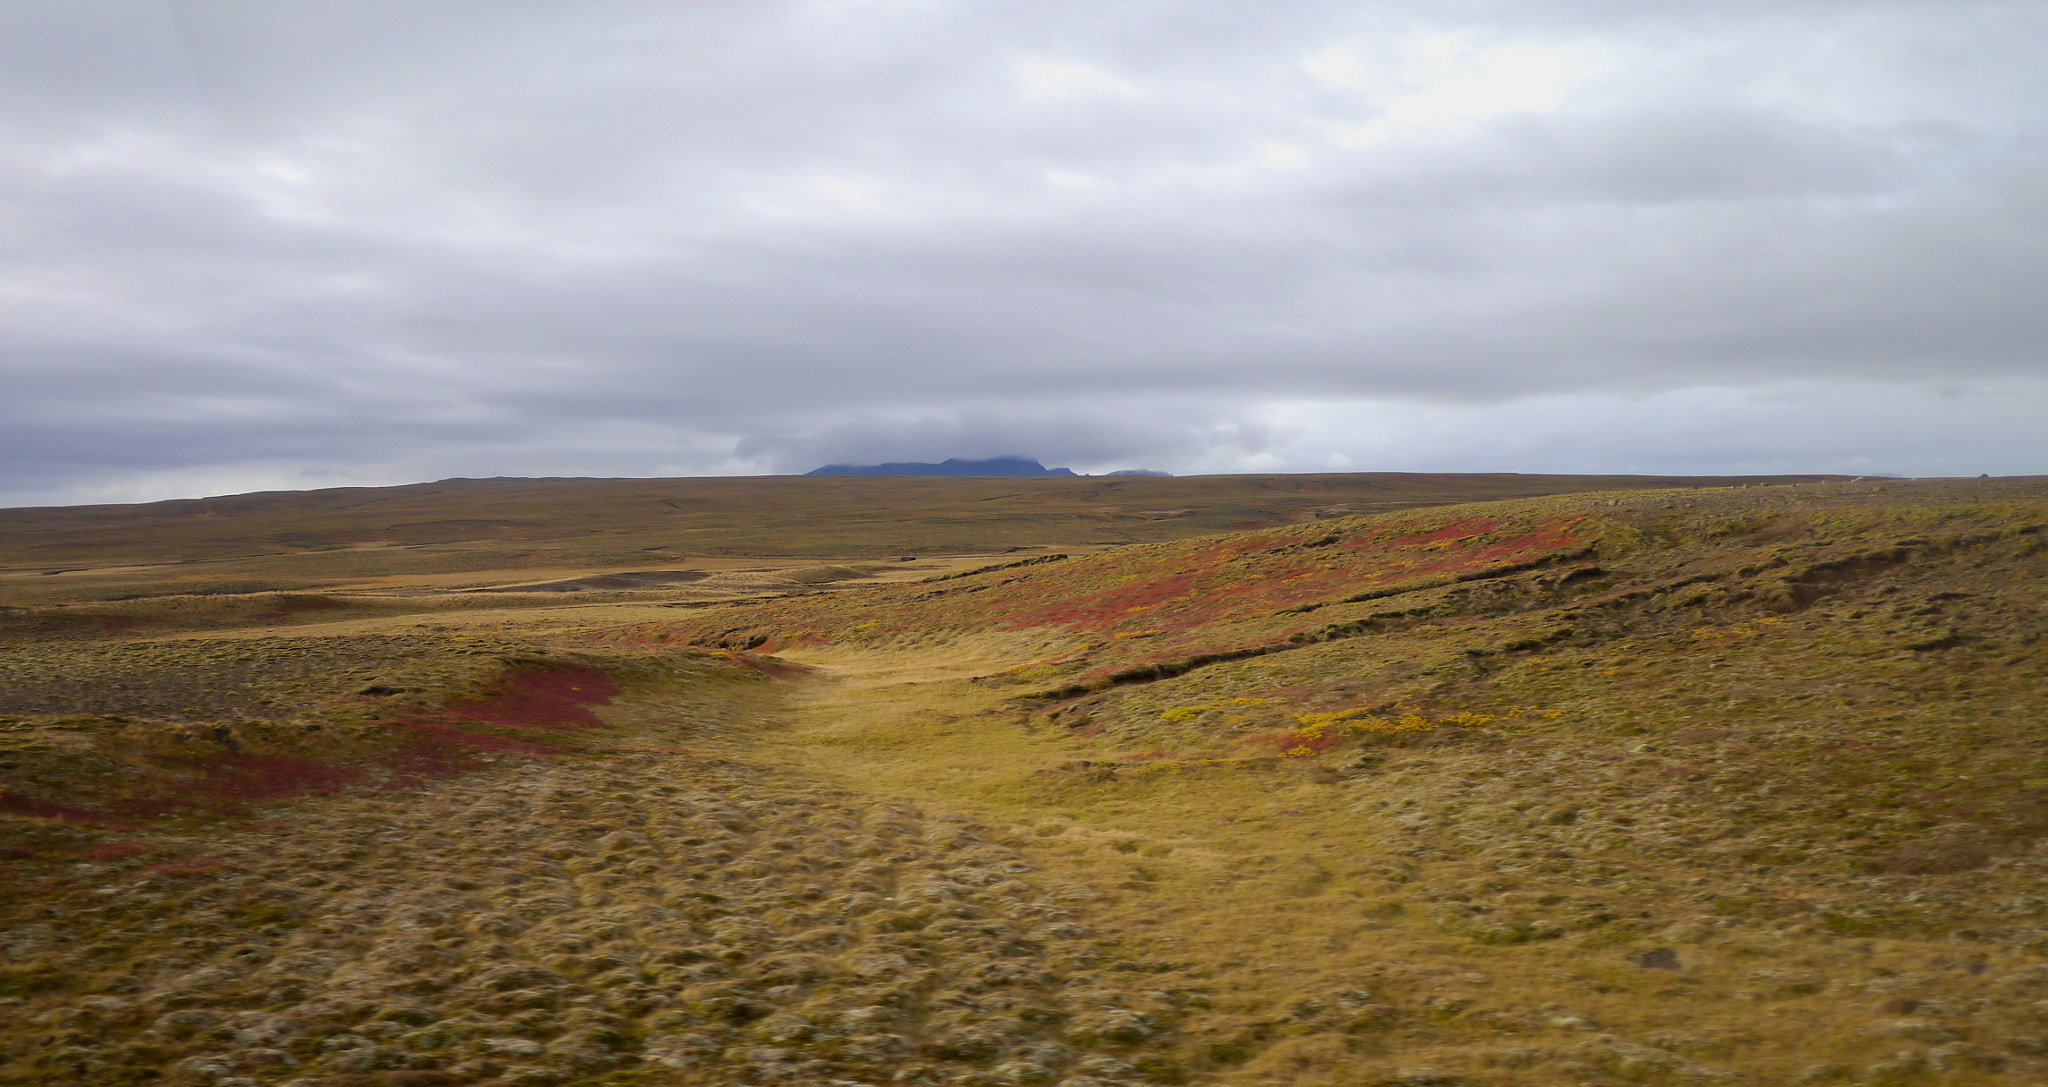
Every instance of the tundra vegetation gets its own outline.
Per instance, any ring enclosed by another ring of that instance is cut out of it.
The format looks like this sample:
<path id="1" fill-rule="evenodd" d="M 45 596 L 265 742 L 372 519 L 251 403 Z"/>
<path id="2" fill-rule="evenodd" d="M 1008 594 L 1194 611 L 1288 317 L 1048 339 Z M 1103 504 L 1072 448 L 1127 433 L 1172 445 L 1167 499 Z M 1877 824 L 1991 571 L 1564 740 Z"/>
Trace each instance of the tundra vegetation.
<path id="1" fill-rule="evenodd" d="M 2018 1084 L 2048 1082 L 2047 479 L 1658 481 L 1362 476 L 1261 479 L 656 481 L 496 481 L 83 510 L 0 511 L 0 950 L 0 1083 L 264 1086 L 798 1084 L 1127 1085 Z"/>

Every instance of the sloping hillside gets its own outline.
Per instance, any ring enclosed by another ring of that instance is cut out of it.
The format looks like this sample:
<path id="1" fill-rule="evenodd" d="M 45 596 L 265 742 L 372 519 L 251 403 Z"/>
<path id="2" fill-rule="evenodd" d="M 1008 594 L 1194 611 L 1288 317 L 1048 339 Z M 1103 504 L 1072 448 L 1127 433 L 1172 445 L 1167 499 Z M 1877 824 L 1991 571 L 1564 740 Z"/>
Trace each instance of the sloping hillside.
<path id="1" fill-rule="evenodd" d="M 1211 1039 L 1209 1073 L 1231 1079 L 1346 1083 L 1421 1062 L 1475 1082 L 1679 1081 L 1739 1073 L 1759 1083 L 1936 1076 L 1949 1083 L 2044 1075 L 2035 1001 L 2048 997 L 2048 911 L 2039 841 L 2048 829 L 2043 534 L 2048 508 L 2037 485 L 1891 484 L 1540 500 L 1407 513 L 1141 548 L 854 596 L 799 600 L 625 635 L 750 645 L 830 666 L 1015 631 L 1022 657 L 953 691 L 889 696 L 905 708 L 863 731 L 819 725 L 819 739 L 850 772 L 1028 818 L 1053 810 L 1088 840 L 1068 858 L 1125 888 L 1124 924 L 1173 936 L 1186 971 L 1237 1006 L 1184 1019 L 1183 1028 Z M 1391 1005 L 1363 1024 L 1315 986 L 1376 992 Z M 949 721 L 981 700 L 973 726 L 919 724 L 918 708 Z"/>

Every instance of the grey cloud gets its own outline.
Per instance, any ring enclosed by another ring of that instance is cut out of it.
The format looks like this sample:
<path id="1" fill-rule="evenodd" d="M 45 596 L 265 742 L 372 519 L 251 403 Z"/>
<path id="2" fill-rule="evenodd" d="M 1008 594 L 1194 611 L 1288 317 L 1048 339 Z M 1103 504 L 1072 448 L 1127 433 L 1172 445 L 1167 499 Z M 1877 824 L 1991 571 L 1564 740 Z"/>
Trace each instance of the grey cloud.
<path id="1" fill-rule="evenodd" d="M 1848 461 L 1864 435 L 1831 425 L 1788 439 L 1756 397 L 1715 401 L 1738 449 L 1682 424 L 1703 389 L 1827 388 L 1873 427 L 1871 382 L 1914 404 L 1931 377 L 2038 398 L 2048 258 L 2048 86 L 2037 65 L 2048 27 L 2033 5 L 1865 3 L 1292 4 L 1269 10 L 1217 4 L 537 4 L 22 2 L 0 16 L 0 485 L 0 498 L 141 488 L 303 471 L 398 479 L 441 474 L 803 470 L 827 459 L 922 459 L 1015 453 L 1086 467 L 1318 468 L 1365 459 L 1496 468 L 1616 461 L 1616 441 L 1553 426 L 1556 411 L 1652 446 L 1659 463 Z M 1484 419 L 1500 442 L 1424 427 L 1387 450 L 1335 422 L 1293 426 L 1315 402 L 1374 418 Z M 1981 399 L 1928 405 L 1941 430 L 2009 464 L 2048 458 L 2048 439 L 1970 437 Z M 1618 396 L 1671 418 L 1639 431 L 1599 406 Z"/>
<path id="2" fill-rule="evenodd" d="M 1813 123 L 1737 103 L 1679 102 L 1621 113 L 1509 117 L 1420 160 L 1370 171 L 1336 198 L 1349 203 L 1422 208 L 1593 204 L 1656 206 L 1666 204 L 1797 198 L 1876 196 L 1910 181 L 1911 142 L 1940 142 L 1941 131 L 1861 130 Z"/>

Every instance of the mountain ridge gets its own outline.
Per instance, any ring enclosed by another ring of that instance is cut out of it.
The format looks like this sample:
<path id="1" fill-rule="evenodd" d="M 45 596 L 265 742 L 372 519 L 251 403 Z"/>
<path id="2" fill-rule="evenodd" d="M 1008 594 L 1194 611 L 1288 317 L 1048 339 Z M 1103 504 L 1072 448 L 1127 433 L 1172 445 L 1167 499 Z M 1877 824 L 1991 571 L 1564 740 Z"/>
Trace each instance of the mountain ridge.
<path id="1" fill-rule="evenodd" d="M 1038 459 L 1011 456 L 977 459 L 950 458 L 941 463 L 915 462 L 891 462 L 875 465 L 829 464 L 804 474 L 810 476 L 954 476 L 1038 477 L 1043 476 L 1071 477 L 1077 474 L 1065 467 L 1047 469 Z"/>

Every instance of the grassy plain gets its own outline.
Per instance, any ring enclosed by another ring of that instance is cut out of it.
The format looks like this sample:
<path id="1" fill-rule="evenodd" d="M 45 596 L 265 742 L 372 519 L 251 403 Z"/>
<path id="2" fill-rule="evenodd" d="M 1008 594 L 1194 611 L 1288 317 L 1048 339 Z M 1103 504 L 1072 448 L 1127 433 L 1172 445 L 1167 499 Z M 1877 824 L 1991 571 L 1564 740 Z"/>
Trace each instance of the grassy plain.
<path id="1" fill-rule="evenodd" d="M 1540 477 L 1480 477 L 1354 514 L 1372 478 L 1294 477 L 1252 518 L 1235 483 L 1144 479 L 1121 485 L 1121 508 L 1211 512 L 1104 519 L 1081 490 L 1043 493 L 1045 532 L 977 509 L 979 494 L 868 480 L 868 528 L 785 511 L 729 518 L 755 554 L 603 558 L 442 571 L 387 565 L 374 574 L 261 553 L 302 513 L 315 548 L 408 549 L 305 509 L 178 544 L 309 581 L 284 592 L 149 595 L 134 586 L 190 587 L 190 564 L 138 567 L 109 511 L 28 511 L 40 533 L 74 515 L 108 535 L 65 596 L 20 573 L 0 637 L 0 840 L 13 892 L 0 914 L 1 1082 L 258 1084 L 1193 1083 L 1237 1084 L 2024 1083 L 2048 1080 L 2048 750 L 2041 743 L 2048 480 L 1834 481 L 1530 493 L 1455 504 L 1459 491 Z M 509 521 L 456 494 L 442 521 Z M 10 535 L 16 564 L 57 537 Z M 689 580 L 603 581 L 619 572 L 690 574 Z"/>
<path id="2" fill-rule="evenodd" d="M 492 584 L 508 571 L 661 566 L 662 560 L 701 556 L 883 558 L 930 552 L 960 554 L 1036 546 L 1119 545 L 1399 508 L 1591 490 L 1758 482 L 1766 477 L 1676 479 L 1660 477 L 1372 473 L 1368 474 L 1159 478 L 917 478 L 783 477 L 663 479 L 457 479 L 411 486 L 266 493 L 145 504 L 0 510 L 0 570 L 14 577 L 4 587 L 7 597 L 54 601 L 168 592 L 239 593 L 380 585 L 389 578 L 427 578 L 429 584 Z M 1768 477 L 1780 482 L 1827 479 L 1815 477 Z"/>

